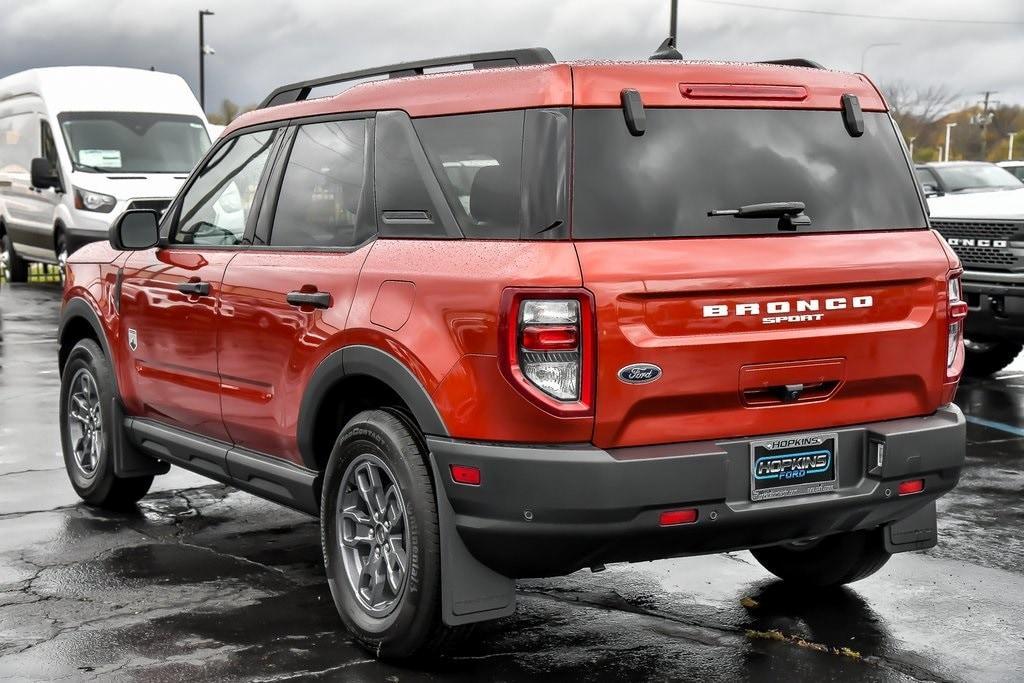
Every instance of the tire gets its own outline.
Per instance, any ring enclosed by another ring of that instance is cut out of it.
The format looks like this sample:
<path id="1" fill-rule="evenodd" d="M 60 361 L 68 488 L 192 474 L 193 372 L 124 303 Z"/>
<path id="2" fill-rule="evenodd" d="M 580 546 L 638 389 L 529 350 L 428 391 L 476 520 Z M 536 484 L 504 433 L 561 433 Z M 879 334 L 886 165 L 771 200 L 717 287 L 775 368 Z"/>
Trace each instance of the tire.
<path id="1" fill-rule="evenodd" d="M 964 371 L 968 376 L 979 377 L 988 377 L 1005 368 L 1017 357 L 1024 348 L 1024 344 L 1019 342 L 1001 341 L 984 341 L 972 342 L 968 339 L 965 344 L 965 356 Z"/>
<path id="2" fill-rule="evenodd" d="M 784 581 L 799 583 L 803 587 L 827 588 L 855 582 L 872 575 L 884 566 L 891 556 L 884 548 L 882 534 L 880 530 L 848 532 L 826 537 L 814 544 L 803 547 L 791 544 L 750 550 L 764 568 Z"/>
<path id="3" fill-rule="evenodd" d="M 55 243 L 55 253 L 58 263 L 58 270 L 62 283 L 65 278 L 66 265 L 69 254 L 67 253 L 66 238 L 63 229 L 58 226 L 57 231 L 57 237 Z"/>
<path id="4" fill-rule="evenodd" d="M 326 573 L 335 605 L 344 625 L 364 647 L 381 659 L 404 659 L 439 653 L 459 629 L 446 628 L 441 619 L 441 556 L 436 502 L 422 438 L 411 421 L 396 413 L 370 409 L 353 417 L 340 433 L 326 468 L 321 504 L 321 537 Z M 374 550 L 380 550 L 380 568 L 401 566 L 404 553 L 405 572 L 400 579 L 390 580 L 398 574 L 384 570 L 382 592 L 375 594 L 365 569 L 375 557 Z M 357 485 L 371 483 L 369 472 L 375 467 L 378 480 L 376 495 L 362 496 Z M 373 507 L 386 512 L 375 520 L 366 513 L 372 500 L 384 502 Z M 381 528 L 386 520 L 393 526 Z"/>
<path id="5" fill-rule="evenodd" d="M 129 509 L 148 492 L 153 480 L 153 475 L 129 478 L 116 477 L 113 470 L 113 433 L 121 426 L 115 424 L 111 412 L 115 387 L 111 365 L 95 341 L 84 338 L 70 352 L 62 375 L 59 413 L 62 447 L 66 469 L 73 488 L 82 500 L 93 506 L 115 510 Z"/>
<path id="6" fill-rule="evenodd" d="M 0 239 L 0 246 L 3 254 L 2 263 L 3 277 L 7 282 L 20 283 L 27 282 L 29 273 L 29 264 L 16 254 L 10 237 L 5 231 Z"/>

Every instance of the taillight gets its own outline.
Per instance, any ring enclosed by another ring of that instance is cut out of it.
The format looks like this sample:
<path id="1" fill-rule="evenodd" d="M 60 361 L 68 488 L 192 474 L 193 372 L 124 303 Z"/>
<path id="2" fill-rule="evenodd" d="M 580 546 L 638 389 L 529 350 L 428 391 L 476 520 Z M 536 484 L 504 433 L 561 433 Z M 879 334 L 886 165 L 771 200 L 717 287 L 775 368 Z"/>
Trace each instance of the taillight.
<path id="1" fill-rule="evenodd" d="M 503 294 L 501 329 L 502 338 L 500 363 L 503 374 L 527 398 L 547 411 L 560 416 L 580 416 L 592 414 L 594 374 L 594 306 L 592 296 L 586 290 L 568 289 L 549 290 L 509 289 Z"/>
<path id="2" fill-rule="evenodd" d="M 963 299 L 961 281 L 959 275 L 949 278 L 947 290 L 948 296 L 947 313 L 948 321 L 947 344 L 947 377 L 953 377 L 959 374 L 959 368 L 955 367 L 959 358 L 962 363 L 963 353 L 963 324 L 968 312 L 968 305 Z"/>

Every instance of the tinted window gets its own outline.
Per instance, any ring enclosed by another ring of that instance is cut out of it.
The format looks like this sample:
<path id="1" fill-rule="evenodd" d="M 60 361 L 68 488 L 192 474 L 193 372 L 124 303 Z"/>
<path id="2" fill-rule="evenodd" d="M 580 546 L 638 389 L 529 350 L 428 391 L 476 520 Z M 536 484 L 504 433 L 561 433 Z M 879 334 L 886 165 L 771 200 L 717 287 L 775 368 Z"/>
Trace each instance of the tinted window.
<path id="1" fill-rule="evenodd" d="M 521 215 L 521 190 L 524 111 L 501 112 L 417 119 L 414 125 L 449 202 L 464 233 L 468 236 L 517 238 L 520 234 Z"/>
<path id="2" fill-rule="evenodd" d="M 839 111 L 729 109 L 647 109 L 647 133 L 636 138 L 628 132 L 621 109 L 583 109 L 575 111 L 573 234 L 576 238 L 628 238 L 759 234 L 777 234 L 778 218 L 709 217 L 707 212 L 769 202 L 803 202 L 813 223 L 800 232 L 865 230 L 924 227 L 925 217 L 899 140 L 887 113 L 864 112 L 865 134 L 858 138 L 848 135 Z"/>
<path id="3" fill-rule="evenodd" d="M 147 113 L 107 112 L 75 112 L 59 114 L 58 118 L 75 170 L 87 172 L 158 173 L 188 173 L 210 147 L 209 135 L 203 122 L 195 116 Z"/>
<path id="4" fill-rule="evenodd" d="M 282 181 L 270 241 L 273 246 L 352 246 L 362 243 L 373 233 L 374 221 L 371 192 L 365 192 L 367 129 L 366 120 L 347 120 L 305 125 L 298 128 Z"/>
<path id="5" fill-rule="evenodd" d="M 195 178 L 182 200 L 177 228 L 170 237 L 171 243 L 205 245 L 229 245 L 241 243 L 254 198 L 277 131 L 269 130 L 242 135 L 231 139 L 215 152 Z"/>
<path id="6" fill-rule="evenodd" d="M 940 177 L 950 193 L 964 193 L 1008 189 L 1018 189 L 1024 186 L 1021 181 L 1006 170 L 992 164 L 971 164 L 965 165 L 935 167 L 931 169 Z"/>

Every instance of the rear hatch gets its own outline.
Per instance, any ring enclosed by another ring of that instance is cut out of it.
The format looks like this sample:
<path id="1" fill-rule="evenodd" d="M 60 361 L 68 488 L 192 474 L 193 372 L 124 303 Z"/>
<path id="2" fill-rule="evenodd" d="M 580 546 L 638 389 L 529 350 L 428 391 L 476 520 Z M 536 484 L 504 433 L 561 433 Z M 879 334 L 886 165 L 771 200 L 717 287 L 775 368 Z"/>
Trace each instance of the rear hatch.
<path id="1" fill-rule="evenodd" d="M 949 262 L 937 236 L 929 230 L 913 176 L 894 127 L 878 99 L 867 102 L 862 136 L 850 135 L 839 109 L 839 99 L 814 98 L 816 109 L 787 109 L 758 102 L 701 102 L 665 107 L 667 87 L 660 86 L 654 96 L 662 106 L 645 108 L 646 131 L 636 136 L 626 127 L 622 109 L 578 104 L 574 114 L 573 230 L 585 285 L 596 297 L 598 353 L 594 444 L 613 447 L 796 432 L 931 413 L 940 405 L 946 373 L 946 293 Z M 793 229 L 793 213 L 752 218 L 707 213 L 767 202 L 803 202 L 811 223 Z M 640 364 L 638 373 L 623 369 Z"/>

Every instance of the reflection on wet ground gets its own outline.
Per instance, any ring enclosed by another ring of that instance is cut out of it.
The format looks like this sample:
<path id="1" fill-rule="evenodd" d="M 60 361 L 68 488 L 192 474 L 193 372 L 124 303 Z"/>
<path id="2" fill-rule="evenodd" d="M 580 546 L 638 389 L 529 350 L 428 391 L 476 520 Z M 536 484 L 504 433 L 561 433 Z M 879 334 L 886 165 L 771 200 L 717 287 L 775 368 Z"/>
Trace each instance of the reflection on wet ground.
<path id="1" fill-rule="evenodd" d="M 353 644 L 342 629 L 324 582 L 316 521 L 177 470 L 166 476 L 133 514 L 112 515 L 79 506 L 65 479 L 57 443 L 55 345 L 58 289 L 44 286 L 0 287 L 0 678 L 193 680 L 242 679 L 267 680 L 318 679 L 355 681 L 698 680 L 1024 680 L 1024 361 L 994 380 L 965 382 L 957 399 L 971 417 L 968 468 L 957 490 L 940 502 L 941 545 L 932 551 L 897 556 L 876 576 L 850 587 L 814 596 L 774 581 L 746 552 L 612 567 L 607 572 L 519 582 L 519 609 L 513 617 L 481 626 L 446 659 L 408 668 L 379 664 Z"/>

